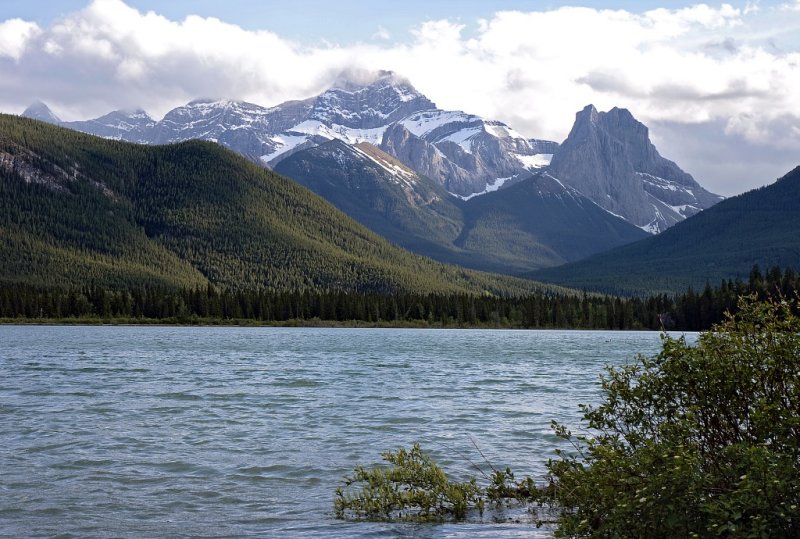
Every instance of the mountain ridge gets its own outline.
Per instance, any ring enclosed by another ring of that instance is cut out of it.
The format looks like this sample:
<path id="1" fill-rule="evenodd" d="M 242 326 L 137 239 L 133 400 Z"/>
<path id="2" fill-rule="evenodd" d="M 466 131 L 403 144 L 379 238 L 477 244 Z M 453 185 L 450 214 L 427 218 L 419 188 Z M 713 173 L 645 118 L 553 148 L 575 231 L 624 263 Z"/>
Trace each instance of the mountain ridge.
<path id="1" fill-rule="evenodd" d="M 556 143 L 523 137 L 501 122 L 481 118 L 458 111 L 443 111 L 413 87 L 408 80 L 392 72 L 385 71 L 372 74 L 345 73 L 329 89 L 317 96 L 266 107 L 238 100 L 196 99 L 172 110 L 143 133 L 122 129 L 112 132 L 99 119 L 76 122 L 52 122 L 92 134 L 139 143 L 165 143 L 197 138 L 217 142 L 271 167 L 295 151 L 337 138 L 349 143 L 368 142 L 386 151 L 456 194 L 464 196 L 483 191 L 486 185 L 513 174 L 522 175 L 549 162 L 548 152 Z M 397 137 L 397 130 L 384 140 L 388 128 L 401 124 L 407 129 L 409 137 Z M 419 159 L 424 153 L 429 161 L 422 167 Z M 34 114 L 36 110 L 27 109 L 22 115 Z M 423 125 L 440 129 L 418 130 Z M 123 118 L 124 111 L 109 113 Z M 418 146 L 426 148 L 424 152 L 417 151 Z"/>

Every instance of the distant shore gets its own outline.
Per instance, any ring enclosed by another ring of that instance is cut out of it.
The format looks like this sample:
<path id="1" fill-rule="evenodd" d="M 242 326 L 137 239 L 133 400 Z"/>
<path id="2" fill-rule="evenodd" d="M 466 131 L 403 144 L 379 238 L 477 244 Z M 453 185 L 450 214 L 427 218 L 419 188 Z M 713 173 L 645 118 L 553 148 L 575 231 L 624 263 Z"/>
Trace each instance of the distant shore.
<path id="1" fill-rule="evenodd" d="M 564 327 L 527 327 L 515 325 L 491 324 L 467 324 L 455 322 L 451 324 L 443 324 L 439 322 L 430 323 L 423 321 L 380 321 L 376 322 L 353 320 L 342 321 L 313 319 L 295 319 L 283 321 L 267 321 L 248 319 L 193 318 L 188 320 L 172 318 L 161 319 L 145 318 L 109 318 L 87 317 L 70 317 L 66 318 L 0 318 L 0 325 L 81 326 L 152 326 L 175 327 L 253 327 L 316 328 L 366 328 L 389 329 L 496 329 L 519 330 L 570 330 L 593 331 L 654 331 L 648 328 L 625 330 L 612 330 L 600 328 Z"/>

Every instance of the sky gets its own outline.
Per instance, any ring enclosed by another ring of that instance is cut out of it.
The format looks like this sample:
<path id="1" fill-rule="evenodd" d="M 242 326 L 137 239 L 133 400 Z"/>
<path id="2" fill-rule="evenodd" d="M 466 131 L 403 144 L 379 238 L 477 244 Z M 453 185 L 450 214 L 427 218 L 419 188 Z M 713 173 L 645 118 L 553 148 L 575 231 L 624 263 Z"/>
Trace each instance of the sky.
<path id="1" fill-rule="evenodd" d="M 591 102 L 599 109 L 626 108 L 647 126 L 659 153 L 676 162 L 710 191 L 729 196 L 769 183 L 800 164 L 800 0 L 748 1 L 704 4 L 682 1 L 629 1 L 575 2 L 519 0 L 406 0 L 402 2 L 295 0 L 291 1 L 211 0 L 2 0 L 0 10 L 0 112 L 20 113 L 35 100 L 43 100 L 64 120 L 90 119 L 117 109 L 143 108 L 158 120 L 170 109 L 200 97 L 241 99 L 267 106 L 320 94 L 344 69 L 391 70 L 402 75 L 440 107 L 504 121 L 527 137 L 562 141 L 570 131 L 575 113 Z"/>

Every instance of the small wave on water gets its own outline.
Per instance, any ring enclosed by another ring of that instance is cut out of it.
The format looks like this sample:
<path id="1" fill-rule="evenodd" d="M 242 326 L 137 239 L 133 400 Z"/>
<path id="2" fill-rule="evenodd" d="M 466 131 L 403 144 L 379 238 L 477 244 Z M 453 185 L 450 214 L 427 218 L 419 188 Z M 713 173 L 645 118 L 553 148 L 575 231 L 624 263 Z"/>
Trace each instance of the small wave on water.
<path id="1" fill-rule="evenodd" d="M 155 395 L 156 398 L 160 399 L 169 400 L 192 401 L 198 401 L 203 400 L 203 396 L 194 394 L 187 392 L 168 392 Z"/>
<path id="2" fill-rule="evenodd" d="M 270 384 L 276 387 L 299 388 L 313 388 L 322 386 L 325 383 L 320 380 L 298 378 L 300 379 L 292 378 L 287 379 L 276 379 Z"/>

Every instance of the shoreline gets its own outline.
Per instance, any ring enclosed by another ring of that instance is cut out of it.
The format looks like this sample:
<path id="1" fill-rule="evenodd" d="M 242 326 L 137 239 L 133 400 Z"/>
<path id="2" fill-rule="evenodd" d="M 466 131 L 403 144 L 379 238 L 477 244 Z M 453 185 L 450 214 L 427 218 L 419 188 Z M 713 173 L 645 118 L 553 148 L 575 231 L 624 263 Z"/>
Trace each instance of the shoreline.
<path id="1" fill-rule="evenodd" d="M 301 328 L 386 329 L 403 329 L 512 330 L 604 331 L 623 332 L 631 331 L 640 332 L 659 331 L 646 328 L 631 328 L 627 329 L 607 328 L 559 327 L 552 326 L 532 327 L 497 324 L 454 324 L 431 323 L 420 321 L 408 321 L 392 322 L 384 321 L 374 322 L 355 320 L 342 321 L 315 319 L 294 319 L 283 321 L 267 321 L 248 319 L 230 319 L 200 318 L 189 320 L 137 318 L 104 318 L 89 317 L 85 318 L 0 318 L 0 326 L 127 326 L 134 327 L 141 326 L 164 327 L 256 327 Z"/>

